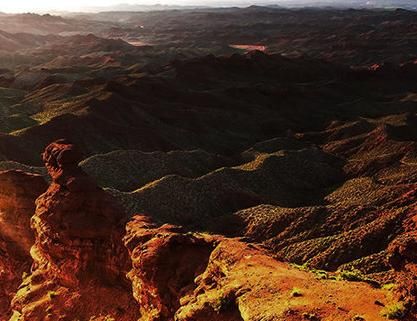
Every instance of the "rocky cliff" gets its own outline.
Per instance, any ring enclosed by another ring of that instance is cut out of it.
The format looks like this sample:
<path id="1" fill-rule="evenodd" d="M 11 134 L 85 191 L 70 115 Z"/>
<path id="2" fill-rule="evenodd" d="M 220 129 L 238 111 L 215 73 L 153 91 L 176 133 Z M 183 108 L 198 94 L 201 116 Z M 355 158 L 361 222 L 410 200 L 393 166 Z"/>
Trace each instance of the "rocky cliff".
<path id="1" fill-rule="evenodd" d="M 78 166 L 80 156 L 74 146 L 64 140 L 49 144 L 42 156 L 52 181 L 47 191 L 36 200 L 36 211 L 31 220 L 31 226 L 35 235 L 35 243 L 30 252 L 33 260 L 32 273 L 24 279 L 13 301 L 14 320 L 100 320 L 105 317 L 112 317 L 121 320 L 135 320 L 136 310 L 125 275 L 129 266 L 127 252 L 122 243 L 124 213 L 107 193 L 96 186 Z"/>
<path id="2" fill-rule="evenodd" d="M 245 243 L 238 239 L 232 239 L 219 236 L 196 233 L 187 233 L 182 228 L 171 225 L 156 226 L 145 216 L 136 216 L 127 226 L 126 245 L 131 255 L 133 266 L 128 275 L 132 283 L 134 295 L 139 304 L 141 312 L 140 321 L 160 321 L 164 320 L 193 321 L 215 320 L 219 321 L 302 320 L 385 320 L 383 305 L 388 307 L 397 303 L 391 293 L 385 289 L 377 289 L 368 284 L 360 282 L 347 282 L 334 277 L 325 277 L 319 273 L 314 274 L 275 260 L 259 247 Z"/>
<path id="3" fill-rule="evenodd" d="M 17 289 L 23 274 L 29 272 L 32 259 L 28 253 L 34 241 L 33 233 L 30 228 L 30 220 L 35 208 L 34 202 L 37 197 L 46 190 L 46 184 L 41 176 L 29 174 L 19 171 L 5 171 L 0 173 L 0 320 L 4 320 L 9 313 L 10 301 Z"/>

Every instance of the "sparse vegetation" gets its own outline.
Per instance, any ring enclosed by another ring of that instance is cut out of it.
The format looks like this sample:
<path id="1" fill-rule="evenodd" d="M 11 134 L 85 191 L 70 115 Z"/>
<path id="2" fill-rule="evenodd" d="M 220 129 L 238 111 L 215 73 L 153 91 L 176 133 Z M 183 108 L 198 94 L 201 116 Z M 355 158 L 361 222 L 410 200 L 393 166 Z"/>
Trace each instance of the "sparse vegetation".
<path id="1" fill-rule="evenodd" d="M 384 284 L 381 288 L 384 290 L 391 291 L 395 289 L 396 287 L 397 286 L 393 283 L 386 283 L 388 284 Z"/>
<path id="2" fill-rule="evenodd" d="M 53 299 L 57 297 L 58 296 L 57 292 L 53 291 L 49 291 L 48 294 L 49 299 Z"/>
<path id="3" fill-rule="evenodd" d="M 335 276 L 331 273 L 328 272 L 324 270 L 316 269 L 310 269 L 308 266 L 308 262 L 302 265 L 294 264 L 290 264 L 294 267 L 298 269 L 303 271 L 307 271 L 312 273 L 315 274 L 318 279 L 329 280 L 336 280 L 336 276 Z"/>
<path id="4" fill-rule="evenodd" d="M 368 283 L 373 286 L 378 287 L 379 287 L 379 283 L 363 274 L 363 273 L 357 270 L 343 270 L 338 272 L 337 277 L 338 280 L 343 280 L 355 282 L 364 282 Z"/>
<path id="5" fill-rule="evenodd" d="M 291 291 L 290 295 L 293 297 L 299 297 L 303 296 L 303 293 L 301 289 L 296 287 L 294 287 Z"/>
<path id="6" fill-rule="evenodd" d="M 340 271 L 338 274 L 339 279 L 350 281 L 364 281 L 366 278 L 360 271 L 356 270 L 342 270 L 344 271 Z"/>
<path id="7" fill-rule="evenodd" d="M 396 302 L 386 306 L 381 312 L 382 316 L 383 316 L 391 320 L 398 319 L 400 319 L 404 317 L 406 313 L 406 308 L 403 302 Z"/>
<path id="8" fill-rule="evenodd" d="M 302 315 L 305 320 L 314 321 L 319 321 L 322 319 L 315 314 L 313 313 L 303 313 L 303 315 Z"/>

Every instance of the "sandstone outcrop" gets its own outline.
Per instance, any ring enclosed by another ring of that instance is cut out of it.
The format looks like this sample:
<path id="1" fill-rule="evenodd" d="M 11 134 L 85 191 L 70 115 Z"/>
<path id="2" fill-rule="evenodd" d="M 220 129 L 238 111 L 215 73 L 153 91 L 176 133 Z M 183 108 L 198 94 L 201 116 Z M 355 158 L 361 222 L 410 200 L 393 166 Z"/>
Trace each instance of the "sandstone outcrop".
<path id="1" fill-rule="evenodd" d="M 32 259 L 29 254 L 30 247 L 33 245 L 34 239 L 33 233 L 30 227 L 30 218 L 34 211 L 34 202 L 37 197 L 46 190 L 46 184 L 42 177 L 38 175 L 27 174 L 21 171 L 11 171 L 0 172 L 0 320 L 5 319 L 10 312 L 10 302 L 20 283 L 23 273 L 29 272 Z"/>
<path id="2" fill-rule="evenodd" d="M 282 320 L 290 321 L 301 320 L 385 320 L 381 305 L 393 304 L 386 290 L 376 289 L 365 283 L 328 280 L 321 280 L 311 272 L 306 272 L 273 259 L 259 247 L 244 243 L 238 239 L 232 239 L 219 236 L 196 233 L 186 233 L 182 228 L 171 225 L 156 226 L 146 216 L 136 216 L 127 226 L 125 241 L 131 255 L 133 266 L 128 276 L 132 282 L 134 295 L 141 309 L 141 321 L 158 321 L 167 320 L 190 321 L 194 320 L 203 321 L 208 320 L 229 321 Z"/>
<path id="3" fill-rule="evenodd" d="M 101 317 L 115 318 L 119 320 L 136 320 L 136 310 L 125 276 L 129 261 L 122 241 L 124 212 L 118 207 L 111 197 L 95 185 L 78 166 L 81 157 L 73 145 L 62 139 L 48 146 L 43 154 L 43 160 L 53 181 L 47 191 L 36 200 L 36 211 L 30 223 L 35 234 L 35 243 L 31 250 L 33 260 L 32 273 L 25 279 L 13 301 L 14 319 L 35 321 L 46 320 L 97 320 Z"/>

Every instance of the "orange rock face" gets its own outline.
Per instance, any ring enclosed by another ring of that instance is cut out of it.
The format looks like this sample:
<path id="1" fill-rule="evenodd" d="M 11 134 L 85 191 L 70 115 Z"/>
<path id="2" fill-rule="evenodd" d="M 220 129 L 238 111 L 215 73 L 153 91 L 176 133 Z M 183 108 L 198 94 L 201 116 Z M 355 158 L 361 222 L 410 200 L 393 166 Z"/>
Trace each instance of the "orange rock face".
<path id="1" fill-rule="evenodd" d="M 259 247 L 247 244 L 239 240 L 204 234 L 186 233 L 179 227 L 168 225 L 158 227 L 145 217 L 137 215 L 127 226 L 125 241 L 131 255 L 133 267 L 129 275 L 133 288 L 134 295 L 139 304 L 141 312 L 140 321 L 174 320 L 181 321 L 231 321 L 280 320 L 292 321 L 299 320 L 330 320 L 334 321 L 357 320 L 386 320 L 381 305 L 390 305 L 392 298 L 384 289 L 376 289 L 365 283 L 318 279 L 313 273 L 305 272 L 273 259 Z"/>
<path id="2" fill-rule="evenodd" d="M 129 260 L 122 242 L 124 212 L 117 206 L 111 197 L 95 185 L 78 166 L 80 156 L 72 145 L 62 140 L 48 146 L 43 155 L 44 162 L 52 179 L 49 189 L 36 200 L 36 211 L 30 223 L 35 233 L 35 243 L 31 250 L 33 261 L 32 273 L 23 283 L 13 301 L 14 317 L 32 321 L 41 320 L 92 320 L 107 316 L 121 320 L 135 320 L 137 308 L 131 306 L 134 302 L 125 278 Z"/>
<path id="3" fill-rule="evenodd" d="M 402 235 L 393 241 L 388 248 L 388 261 L 397 273 L 397 281 L 398 285 L 396 293 L 400 300 L 407 302 L 407 303 L 415 314 L 416 309 L 417 287 L 416 281 L 417 279 L 417 233 L 411 232 Z"/>
<path id="4" fill-rule="evenodd" d="M 20 171 L 6 171 L 0 173 L 0 320 L 5 319 L 10 312 L 10 301 L 16 291 L 19 284 L 21 282 L 22 274 L 30 271 L 31 259 L 29 253 L 29 249 L 33 245 L 34 239 L 33 233 L 30 228 L 30 218 L 34 211 L 34 200 L 42 193 L 46 190 L 46 184 L 41 176 L 28 174 Z"/>
<path id="5" fill-rule="evenodd" d="M 133 266 L 128 276 L 132 283 L 134 295 L 139 304 L 142 316 L 141 320 L 157 321 L 161 320 L 172 320 L 176 312 L 181 305 L 180 299 L 194 288 L 194 279 L 203 272 L 207 265 L 210 254 L 219 239 L 188 234 L 179 227 L 167 224 L 159 228 L 151 223 L 146 217 L 138 216 L 127 225 L 127 234 L 125 238 L 126 245 L 130 252 Z"/>

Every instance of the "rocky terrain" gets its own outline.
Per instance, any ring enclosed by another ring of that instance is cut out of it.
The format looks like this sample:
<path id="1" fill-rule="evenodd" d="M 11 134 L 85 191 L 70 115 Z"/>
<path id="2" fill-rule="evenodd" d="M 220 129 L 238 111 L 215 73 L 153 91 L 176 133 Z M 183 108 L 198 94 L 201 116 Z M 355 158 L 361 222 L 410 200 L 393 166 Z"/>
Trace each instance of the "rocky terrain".
<path id="1" fill-rule="evenodd" d="M 247 8 L 199 9 L 145 12 L 105 12 L 96 14 L 44 15 L 1 15 L 0 29 L 0 321 L 112 321 L 198 321 L 325 320 L 417 320 L 417 86 L 417 13 L 405 10 L 283 9 L 251 6 Z"/>
<path id="2" fill-rule="evenodd" d="M 260 320 L 266 317 L 271 320 L 344 320 L 348 317 L 375 320 L 385 320 L 384 315 L 399 304 L 396 294 L 386 287 L 379 288 L 372 284 L 348 282 L 342 276 L 324 277 L 275 260 L 263 249 L 238 239 L 204 233 L 191 233 L 182 227 L 166 224 L 159 227 L 146 216 L 134 216 L 126 226 L 126 232 L 122 231 L 123 224 L 129 219 L 111 196 L 95 185 L 77 164 L 80 156 L 75 146 L 61 139 L 49 145 L 42 156 L 52 181 L 47 191 L 36 200 L 36 209 L 30 223 L 34 237 L 34 244 L 30 251 L 32 266 L 29 272 L 23 275 L 23 280 L 10 304 L 13 312 L 10 320 L 207 320 Z M 2 176 L 11 175 L 13 183 L 17 184 L 40 177 L 13 171 L 3 172 Z M 353 290 L 367 296 L 349 299 Z M 7 286 L 3 286 L 8 296 L 14 292 Z M 11 311 L 5 310 L 1 315 L 6 320 Z M 20 201 L 23 195 L 12 195 Z M 24 179 L 18 179 L 18 175 L 27 175 Z M 6 251 L 16 259 L 16 254 Z"/>

